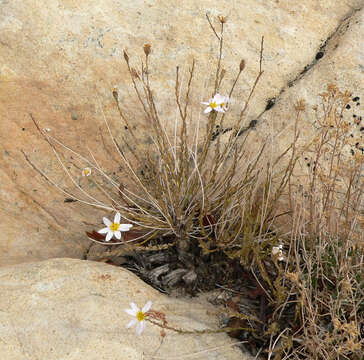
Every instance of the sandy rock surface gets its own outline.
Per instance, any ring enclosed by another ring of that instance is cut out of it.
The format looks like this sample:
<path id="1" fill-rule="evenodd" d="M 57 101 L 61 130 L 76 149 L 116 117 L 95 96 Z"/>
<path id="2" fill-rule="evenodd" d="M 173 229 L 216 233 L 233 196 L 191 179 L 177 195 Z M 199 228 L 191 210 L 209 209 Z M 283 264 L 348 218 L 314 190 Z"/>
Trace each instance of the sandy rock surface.
<path id="1" fill-rule="evenodd" d="M 129 77 L 122 55 L 123 49 L 127 49 L 133 64 L 139 64 L 142 57 L 142 47 L 146 42 L 152 44 L 151 76 L 162 117 L 168 125 L 175 116 L 173 93 L 176 64 L 185 72 L 194 57 L 197 61 L 192 104 L 196 113 L 202 110 L 199 103 L 210 96 L 218 50 L 216 39 L 206 20 L 205 14 L 209 13 L 217 27 L 215 16 L 220 14 L 228 16 L 225 35 L 224 66 L 227 70 L 226 81 L 222 90 L 228 90 L 241 60 L 245 59 L 247 64 L 232 102 L 231 114 L 237 113 L 242 99 L 246 97 L 258 71 L 261 35 L 265 35 L 264 56 L 264 74 L 247 114 L 246 125 L 253 119 L 259 120 L 255 132 L 258 138 L 273 126 L 283 130 L 278 147 L 284 147 L 290 140 L 288 128 L 292 125 L 291 108 L 297 98 L 307 97 L 313 101 L 328 81 L 335 81 L 359 95 L 363 89 L 363 53 L 361 42 L 363 35 L 363 1 L 311 0 L 230 1 L 194 0 L 123 1 L 23 0 L 0 0 L 0 209 L 0 266 L 61 256 L 83 258 L 90 244 L 84 235 L 84 230 L 96 228 L 105 212 L 79 204 L 67 202 L 67 196 L 45 181 L 43 174 L 72 192 L 76 185 L 68 180 L 49 146 L 39 135 L 31 118 L 30 113 L 41 127 L 50 129 L 50 134 L 89 159 L 94 156 L 113 177 L 122 178 L 123 174 L 120 163 L 115 156 L 103 120 L 103 110 L 117 139 L 121 140 L 128 132 L 121 123 L 113 102 L 112 91 L 115 86 L 119 89 L 121 102 L 130 116 L 140 139 L 140 146 L 149 146 L 148 128 L 140 124 L 141 114 L 129 83 Z M 76 160 L 73 154 L 67 152 L 61 158 L 74 174 L 79 174 L 86 162 Z M 265 112 L 267 101 L 274 97 L 278 105 Z M 86 180 L 77 175 L 75 181 L 84 186 Z"/>
<path id="2" fill-rule="evenodd" d="M 311 138 L 314 134 L 312 125 L 315 120 L 313 106 L 318 105 L 320 110 L 321 104 L 318 94 L 326 92 L 328 84 L 335 84 L 342 93 L 348 90 L 351 94 L 351 100 L 343 114 L 344 120 L 348 122 L 351 139 L 351 144 L 342 155 L 352 159 L 355 154 L 364 156 L 364 109 L 364 49 L 362 40 L 364 33 L 364 9 L 359 9 L 345 19 L 327 41 L 321 59 L 310 67 L 293 82 L 276 100 L 276 106 L 262 115 L 260 122 L 260 130 L 263 134 L 270 127 L 275 128 L 280 134 L 276 142 L 278 151 L 279 146 L 283 151 L 283 146 L 289 142 L 293 131 L 293 105 L 300 99 L 304 99 L 307 104 L 300 123 L 300 130 L 303 138 Z M 303 166 L 306 161 L 302 161 Z"/>
<path id="3" fill-rule="evenodd" d="M 160 328 L 148 322 L 145 332 L 138 338 L 134 328 L 126 329 L 126 325 L 132 317 L 124 312 L 131 300 L 141 307 L 149 300 L 153 301 L 152 309 L 165 313 L 169 325 L 191 330 L 213 329 L 218 327 L 216 315 L 217 311 L 212 305 L 200 300 L 179 300 L 168 298 L 147 285 L 127 270 L 106 264 L 72 259 L 54 259 L 46 261 L 5 267 L 0 268 L 0 353 L 2 359 L 11 360 L 25 359 L 30 360 L 120 360 L 153 359 L 176 359 L 183 355 L 198 353 L 192 358 L 205 359 L 234 360 L 251 359 L 237 348 L 232 346 L 233 342 L 226 334 L 180 335 L 167 330 L 166 335 L 161 344 Z"/>

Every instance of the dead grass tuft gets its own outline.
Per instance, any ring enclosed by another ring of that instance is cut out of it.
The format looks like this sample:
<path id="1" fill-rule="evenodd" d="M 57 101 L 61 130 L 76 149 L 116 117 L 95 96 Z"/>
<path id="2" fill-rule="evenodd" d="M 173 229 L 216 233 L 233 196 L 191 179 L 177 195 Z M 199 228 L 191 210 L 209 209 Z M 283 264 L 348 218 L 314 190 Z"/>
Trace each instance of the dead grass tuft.
<path id="1" fill-rule="evenodd" d="M 350 99 L 350 93 L 341 91 L 331 83 L 321 95 L 321 103 L 313 109 L 314 138 L 303 146 L 298 144 L 300 119 L 307 106 L 302 99 L 294 106 L 295 122 L 292 144 L 281 154 L 272 159 L 265 144 L 258 149 L 249 149 L 250 126 L 246 126 L 246 112 L 263 72 L 263 42 L 262 38 L 258 74 L 236 119 L 228 109 L 225 113 L 212 111 L 202 119 L 193 117 L 192 104 L 194 97 L 196 63 L 191 62 L 186 81 L 182 86 L 180 68 L 176 68 L 174 96 L 177 118 L 171 130 L 164 125 L 163 112 L 158 108 L 150 77 L 149 64 L 152 48 L 148 43 L 143 47 L 145 58 L 138 70 L 133 64 L 133 59 L 124 51 L 124 58 L 139 105 L 150 131 L 151 149 L 141 147 L 125 110 L 115 88 L 113 96 L 122 121 L 132 140 L 120 145 L 113 136 L 105 115 L 104 122 L 125 175 L 122 181 L 114 177 L 98 163 L 91 153 L 91 160 L 81 156 L 35 124 L 53 150 L 78 192 L 74 193 L 55 184 L 69 198 L 113 212 L 120 212 L 124 220 L 135 226 L 120 243 L 110 242 L 112 246 L 123 245 L 112 252 L 120 255 L 133 244 L 133 250 L 160 250 L 174 247 L 179 261 L 189 270 L 189 279 L 206 256 L 215 253 L 224 254 L 227 265 L 238 278 L 232 278 L 226 289 L 235 293 L 223 302 L 237 328 L 249 327 L 249 334 L 236 333 L 249 339 L 250 349 L 266 359 L 362 359 L 364 330 L 363 205 L 363 155 L 346 156 L 350 145 L 349 126 L 344 111 Z M 222 59 L 225 17 L 218 17 L 218 30 L 207 16 L 210 26 L 218 41 L 218 57 L 212 94 L 224 93 L 233 98 L 235 87 L 245 67 L 245 60 L 241 61 L 232 84 L 226 87 Z M 99 196 L 93 195 L 77 183 L 78 175 L 67 167 L 60 148 L 74 155 L 74 172 L 86 165 L 92 169 L 94 175 L 87 178 L 93 189 L 99 189 Z M 303 153 L 311 162 L 305 177 L 295 175 L 296 165 Z M 289 231 L 283 234 L 276 219 L 283 215 L 289 220 Z M 96 234 L 88 233 L 95 242 L 105 243 Z M 228 131 L 224 131 L 224 120 L 234 125 Z M 273 133 L 263 143 L 274 140 Z M 226 140 L 220 135 L 226 132 Z M 282 200 L 286 206 L 282 212 Z"/>

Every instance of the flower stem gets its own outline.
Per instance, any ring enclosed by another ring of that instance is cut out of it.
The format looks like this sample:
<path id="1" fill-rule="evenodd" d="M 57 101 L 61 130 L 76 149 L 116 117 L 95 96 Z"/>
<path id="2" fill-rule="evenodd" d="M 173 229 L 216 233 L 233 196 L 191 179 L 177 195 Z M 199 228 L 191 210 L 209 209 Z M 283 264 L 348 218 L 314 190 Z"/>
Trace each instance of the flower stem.
<path id="1" fill-rule="evenodd" d="M 220 329 L 214 329 L 194 330 L 185 330 L 173 327 L 165 324 L 161 324 L 158 322 L 147 318 L 146 320 L 152 323 L 153 324 L 158 326 L 164 329 L 170 330 L 181 334 L 206 334 L 217 333 L 230 332 L 239 330 L 243 330 L 253 332 L 255 332 L 255 330 L 250 328 L 245 328 L 241 327 L 233 328 L 229 327 Z"/>

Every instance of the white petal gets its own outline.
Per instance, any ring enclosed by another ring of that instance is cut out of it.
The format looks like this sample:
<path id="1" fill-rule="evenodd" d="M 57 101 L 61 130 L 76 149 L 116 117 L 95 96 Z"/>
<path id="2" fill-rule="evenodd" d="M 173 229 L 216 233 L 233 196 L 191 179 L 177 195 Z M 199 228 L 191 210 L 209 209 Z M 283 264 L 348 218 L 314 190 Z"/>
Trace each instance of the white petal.
<path id="1" fill-rule="evenodd" d="M 201 104 L 207 105 L 211 104 L 208 102 L 202 102 Z"/>
<path id="2" fill-rule="evenodd" d="M 108 231 L 109 233 L 109 228 L 105 227 L 107 228 L 104 228 L 98 231 L 98 233 L 103 234 L 107 233 Z"/>
<path id="3" fill-rule="evenodd" d="M 120 240 L 121 238 L 121 232 L 120 231 L 116 231 L 115 230 L 114 235 L 116 238 L 116 239 Z"/>
<path id="4" fill-rule="evenodd" d="M 135 312 L 135 316 L 136 314 L 139 310 L 138 306 L 134 303 L 132 302 L 131 301 L 130 305 L 133 311 L 134 309 Z"/>
<path id="5" fill-rule="evenodd" d="M 110 241 L 111 240 L 113 236 L 113 232 L 111 231 L 109 231 L 106 236 L 105 241 Z"/>
<path id="6" fill-rule="evenodd" d="M 138 323 L 136 328 L 136 332 L 138 336 L 140 336 L 144 330 L 146 326 L 145 321 L 142 321 Z"/>
<path id="7" fill-rule="evenodd" d="M 132 224 L 120 224 L 119 231 L 129 231 L 133 226 Z"/>
<path id="8" fill-rule="evenodd" d="M 213 99 L 214 101 L 218 102 L 222 102 L 223 98 L 220 94 L 216 94 Z"/>
<path id="9" fill-rule="evenodd" d="M 272 248 L 272 254 L 274 255 L 278 254 L 279 250 L 279 248 L 275 246 Z"/>
<path id="10" fill-rule="evenodd" d="M 114 218 L 114 223 L 120 223 L 120 219 L 121 217 L 119 212 L 117 212 Z"/>
<path id="11" fill-rule="evenodd" d="M 112 223 L 110 220 L 105 217 L 103 217 L 103 221 L 106 226 L 110 226 Z"/>
<path id="12" fill-rule="evenodd" d="M 137 323 L 137 320 L 135 319 L 131 320 L 126 326 L 126 328 L 129 328 Z"/>
<path id="13" fill-rule="evenodd" d="M 142 309 L 143 310 L 141 311 L 145 313 L 149 311 L 152 305 L 152 301 L 148 301 L 144 306 Z"/>
<path id="14" fill-rule="evenodd" d="M 209 107 L 205 109 L 204 112 L 204 113 L 208 113 L 212 111 L 212 109 L 213 108 Z"/>
<path id="15" fill-rule="evenodd" d="M 215 108 L 215 111 L 224 113 L 226 111 L 222 108 L 220 107 L 216 107 L 218 108 Z"/>
<path id="16" fill-rule="evenodd" d="M 124 309 L 125 312 L 130 315 L 135 317 L 137 313 L 138 312 L 132 309 Z"/>

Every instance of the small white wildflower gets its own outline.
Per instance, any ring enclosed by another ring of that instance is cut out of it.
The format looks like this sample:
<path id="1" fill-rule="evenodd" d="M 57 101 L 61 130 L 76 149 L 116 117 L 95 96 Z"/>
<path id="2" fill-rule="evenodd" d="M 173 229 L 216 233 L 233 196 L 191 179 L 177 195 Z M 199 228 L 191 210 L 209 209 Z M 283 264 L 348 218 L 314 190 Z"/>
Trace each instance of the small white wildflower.
<path id="1" fill-rule="evenodd" d="M 91 174 L 91 168 L 87 167 L 86 167 L 82 170 L 82 174 L 83 178 L 85 176 L 90 176 Z"/>
<path id="2" fill-rule="evenodd" d="M 218 103 L 220 107 L 220 108 L 224 110 L 224 112 L 227 110 L 228 106 L 230 100 L 229 97 L 225 96 L 220 96 L 219 102 Z"/>
<path id="3" fill-rule="evenodd" d="M 50 132 L 52 130 L 49 128 L 44 128 L 43 130 L 46 132 Z"/>
<path id="4" fill-rule="evenodd" d="M 202 102 L 202 104 L 207 105 L 209 106 L 204 110 L 204 113 L 208 113 L 212 111 L 221 112 L 225 112 L 227 109 L 227 105 L 229 101 L 229 98 L 225 96 L 219 95 L 221 94 L 217 94 L 207 102 Z"/>
<path id="5" fill-rule="evenodd" d="M 130 303 L 131 309 L 125 309 L 124 311 L 135 318 L 130 321 L 126 326 L 126 328 L 130 328 L 132 326 L 136 324 L 136 331 L 137 335 L 141 335 L 141 334 L 144 330 L 146 326 L 145 319 L 146 321 L 146 314 L 150 309 L 152 305 L 152 301 L 148 301 L 140 311 L 136 304 L 132 302 Z"/>
<path id="6" fill-rule="evenodd" d="M 272 255 L 278 259 L 279 261 L 283 261 L 284 259 L 283 252 L 282 248 L 283 250 L 283 245 L 281 244 L 277 246 L 273 246 L 272 251 Z"/>
<path id="7" fill-rule="evenodd" d="M 115 234 L 116 239 L 121 239 L 121 232 L 125 232 L 130 230 L 130 228 L 134 225 L 130 224 L 120 224 L 120 219 L 121 217 L 119 212 L 117 212 L 114 218 L 114 221 L 112 222 L 108 219 L 105 217 L 103 217 L 103 221 L 104 223 L 107 227 L 102 229 L 98 231 L 98 233 L 103 234 L 107 233 L 105 240 L 106 241 L 110 241 Z"/>

